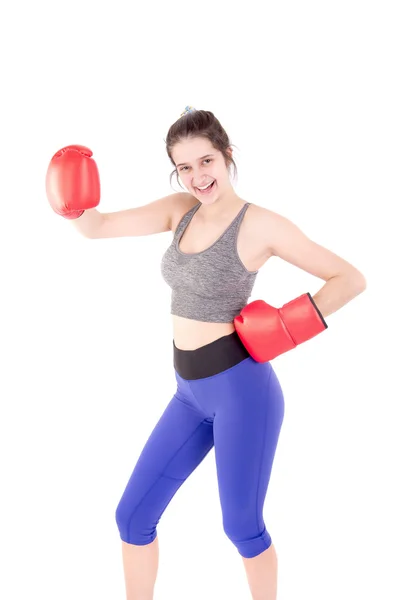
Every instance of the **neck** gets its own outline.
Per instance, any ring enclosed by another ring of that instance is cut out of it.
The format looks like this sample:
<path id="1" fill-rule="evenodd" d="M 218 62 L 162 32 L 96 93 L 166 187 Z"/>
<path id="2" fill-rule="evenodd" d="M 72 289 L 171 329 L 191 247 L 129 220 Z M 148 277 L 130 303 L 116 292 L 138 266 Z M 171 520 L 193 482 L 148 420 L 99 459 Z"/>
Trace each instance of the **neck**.
<path id="1" fill-rule="evenodd" d="M 210 221 L 214 221 L 229 215 L 237 211 L 240 206 L 242 206 L 244 201 L 232 190 L 228 190 L 225 194 L 221 194 L 212 204 L 208 205 L 205 203 L 199 208 L 198 212 L 204 220 Z"/>

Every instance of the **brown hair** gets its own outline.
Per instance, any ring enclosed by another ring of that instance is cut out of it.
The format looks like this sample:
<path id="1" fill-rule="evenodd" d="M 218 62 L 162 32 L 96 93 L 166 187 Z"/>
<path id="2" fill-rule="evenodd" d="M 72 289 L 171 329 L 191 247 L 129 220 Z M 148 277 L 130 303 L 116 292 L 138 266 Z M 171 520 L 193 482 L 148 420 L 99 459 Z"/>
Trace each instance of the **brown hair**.
<path id="1" fill-rule="evenodd" d="M 195 110 L 182 115 L 170 128 L 165 141 L 167 154 L 174 166 L 175 166 L 172 156 L 172 148 L 178 143 L 187 138 L 202 137 L 209 140 L 215 149 L 221 152 L 225 160 L 227 167 L 233 166 L 234 176 L 237 177 L 237 167 L 235 162 L 228 150 L 232 145 L 226 132 L 212 112 L 203 110 Z M 177 169 L 175 168 L 170 177 L 170 183 L 172 183 L 172 177 L 176 175 L 180 186 Z"/>

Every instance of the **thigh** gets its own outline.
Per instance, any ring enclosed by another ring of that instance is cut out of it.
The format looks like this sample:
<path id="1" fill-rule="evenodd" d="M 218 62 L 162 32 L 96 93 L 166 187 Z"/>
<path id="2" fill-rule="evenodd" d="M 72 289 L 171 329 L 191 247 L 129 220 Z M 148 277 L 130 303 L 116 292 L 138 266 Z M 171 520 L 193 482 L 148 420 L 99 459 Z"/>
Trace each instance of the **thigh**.
<path id="1" fill-rule="evenodd" d="M 229 372 L 225 381 L 221 379 L 218 383 L 221 396 L 214 420 L 214 433 L 215 455 L 220 498 L 224 519 L 229 524 L 234 520 L 239 518 L 253 520 L 255 529 L 261 525 L 263 505 L 269 482 L 284 414 L 284 400 L 282 390 L 274 371 L 269 363 L 260 364 L 253 361 L 245 361 Z"/>
<path id="2" fill-rule="evenodd" d="M 134 512 L 146 510 L 152 512 L 151 519 L 156 522 L 177 490 L 202 461 L 214 445 L 212 425 L 205 421 L 204 415 L 180 400 L 178 394 L 175 394 L 152 431 L 143 448 L 131 475 L 121 499 L 118 509 L 119 520 L 131 519 Z"/>

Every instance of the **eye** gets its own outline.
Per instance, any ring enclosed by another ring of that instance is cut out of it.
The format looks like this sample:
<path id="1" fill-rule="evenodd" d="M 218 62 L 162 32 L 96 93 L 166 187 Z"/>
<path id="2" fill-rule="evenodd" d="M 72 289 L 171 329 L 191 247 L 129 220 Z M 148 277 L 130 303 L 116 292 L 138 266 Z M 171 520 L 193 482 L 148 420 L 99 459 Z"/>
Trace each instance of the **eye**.
<path id="1" fill-rule="evenodd" d="M 179 169 L 180 173 L 181 172 L 186 170 L 190 168 L 191 167 L 185 166 L 184 166 Z M 208 163 L 211 163 L 213 159 L 209 158 L 206 159 L 205 158 L 203 162 L 207 162 L 208 160 Z"/>

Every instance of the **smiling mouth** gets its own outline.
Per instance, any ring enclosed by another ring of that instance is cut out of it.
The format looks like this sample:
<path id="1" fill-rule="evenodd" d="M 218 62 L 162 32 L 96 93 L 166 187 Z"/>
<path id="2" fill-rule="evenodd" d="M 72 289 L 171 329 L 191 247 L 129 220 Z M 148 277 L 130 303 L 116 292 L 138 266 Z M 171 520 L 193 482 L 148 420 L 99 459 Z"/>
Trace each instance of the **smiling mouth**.
<path id="1" fill-rule="evenodd" d="M 207 187 L 202 189 L 197 187 L 196 188 L 197 192 L 201 194 L 209 193 L 213 188 L 215 183 L 215 181 L 212 182 L 212 183 L 207 186 Z"/>

